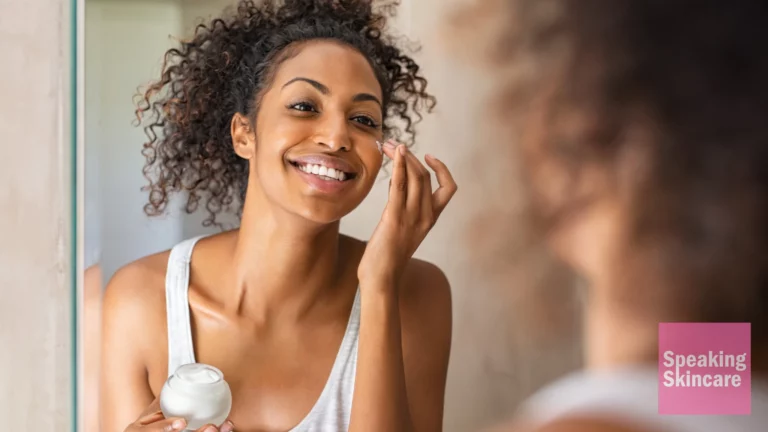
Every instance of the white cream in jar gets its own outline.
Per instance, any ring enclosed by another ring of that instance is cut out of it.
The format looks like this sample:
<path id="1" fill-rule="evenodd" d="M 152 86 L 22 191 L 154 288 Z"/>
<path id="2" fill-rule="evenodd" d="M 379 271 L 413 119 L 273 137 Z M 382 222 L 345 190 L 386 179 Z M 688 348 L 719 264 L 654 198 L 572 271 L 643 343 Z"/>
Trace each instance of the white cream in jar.
<path id="1" fill-rule="evenodd" d="M 187 423 L 187 430 L 195 430 L 207 424 L 222 425 L 229 415 L 232 402 L 231 391 L 220 370 L 212 366 L 200 363 L 193 363 L 180 366 L 164 385 L 160 397 L 161 410 L 166 418 L 173 417 L 180 417 L 185 419 Z"/>

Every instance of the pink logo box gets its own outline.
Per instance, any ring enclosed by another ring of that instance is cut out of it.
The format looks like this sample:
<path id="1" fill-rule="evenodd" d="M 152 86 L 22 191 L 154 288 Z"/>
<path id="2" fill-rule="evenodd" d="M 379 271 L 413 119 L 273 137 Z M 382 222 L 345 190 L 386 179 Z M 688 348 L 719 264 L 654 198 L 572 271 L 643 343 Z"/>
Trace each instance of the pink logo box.
<path id="1" fill-rule="evenodd" d="M 674 415 L 749 415 L 751 411 L 751 325 L 747 323 L 659 323 L 659 413 Z"/>

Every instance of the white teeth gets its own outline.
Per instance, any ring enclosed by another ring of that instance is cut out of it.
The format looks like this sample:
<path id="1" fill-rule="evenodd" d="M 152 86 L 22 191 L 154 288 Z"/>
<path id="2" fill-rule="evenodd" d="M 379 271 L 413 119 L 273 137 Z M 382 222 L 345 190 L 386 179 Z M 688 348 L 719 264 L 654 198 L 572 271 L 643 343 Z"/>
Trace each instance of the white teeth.
<path id="1" fill-rule="evenodd" d="M 305 165 L 299 165 L 299 169 L 305 172 L 328 178 L 335 179 L 339 181 L 343 181 L 347 179 L 346 173 L 340 170 L 337 170 L 333 168 L 329 168 L 322 165 L 310 164 Z"/>

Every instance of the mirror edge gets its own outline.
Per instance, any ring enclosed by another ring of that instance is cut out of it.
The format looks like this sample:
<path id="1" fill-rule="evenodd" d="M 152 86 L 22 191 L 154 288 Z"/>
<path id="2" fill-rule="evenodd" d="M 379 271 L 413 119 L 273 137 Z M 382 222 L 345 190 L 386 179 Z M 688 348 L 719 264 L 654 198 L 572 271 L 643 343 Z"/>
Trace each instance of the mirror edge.
<path id="1" fill-rule="evenodd" d="M 80 314 L 83 310 L 84 294 L 84 235 L 84 186 L 85 182 L 84 147 L 84 18 L 85 11 L 84 0 L 69 0 L 70 14 L 70 36 L 71 66 L 70 83 L 72 94 L 71 108 L 72 112 L 70 129 L 72 150 L 71 162 L 72 176 L 72 217 L 71 221 L 72 239 L 71 245 L 72 267 L 71 281 L 72 287 L 71 323 L 72 363 L 71 369 L 72 379 L 71 395 L 72 399 L 71 428 L 73 432 L 83 432 L 83 388 L 84 367 L 83 356 L 83 329 Z"/>

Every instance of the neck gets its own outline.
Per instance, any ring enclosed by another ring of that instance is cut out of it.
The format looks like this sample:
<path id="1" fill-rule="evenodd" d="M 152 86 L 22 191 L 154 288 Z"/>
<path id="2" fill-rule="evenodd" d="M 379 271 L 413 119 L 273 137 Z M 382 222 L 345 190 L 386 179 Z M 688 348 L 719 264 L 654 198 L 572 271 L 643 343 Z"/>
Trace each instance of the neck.
<path id="1" fill-rule="evenodd" d="M 593 292 L 587 302 L 585 318 L 585 340 L 586 344 L 585 357 L 585 364 L 588 369 L 607 369 L 624 366 L 635 365 L 656 365 L 658 337 L 657 323 L 615 303 L 612 299 L 602 296 Z"/>
<path id="2" fill-rule="evenodd" d="M 636 299 L 631 300 L 621 295 L 621 279 L 617 280 L 609 277 L 595 277 L 589 286 L 584 317 L 585 341 L 585 366 L 589 369 L 605 369 L 635 365 L 645 365 L 656 366 L 658 359 L 658 323 L 663 313 L 657 308 L 649 311 Z"/>
<path id="3" fill-rule="evenodd" d="M 228 303 L 226 307 L 262 322 L 267 321 L 279 311 L 282 318 L 296 318 L 307 312 L 317 301 L 330 288 L 337 285 L 340 277 L 339 222 L 323 225 L 314 224 L 298 216 L 281 211 L 265 211 L 269 206 L 265 202 L 250 205 L 246 202 L 232 260 L 229 284 L 235 287 L 236 294 Z"/>

